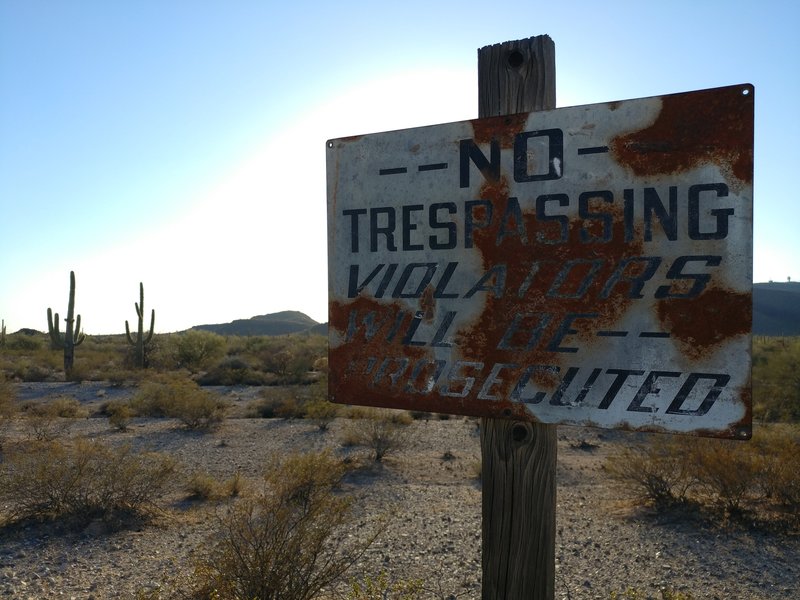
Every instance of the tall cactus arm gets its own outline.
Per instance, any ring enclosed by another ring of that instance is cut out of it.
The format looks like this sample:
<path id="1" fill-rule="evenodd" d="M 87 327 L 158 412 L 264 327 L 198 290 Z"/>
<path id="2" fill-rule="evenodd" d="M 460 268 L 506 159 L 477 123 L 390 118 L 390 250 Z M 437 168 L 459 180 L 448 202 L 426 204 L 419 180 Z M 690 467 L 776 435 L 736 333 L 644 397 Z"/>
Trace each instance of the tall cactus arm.
<path id="1" fill-rule="evenodd" d="M 73 335 L 73 345 L 76 346 L 80 345 L 84 340 L 85 336 L 81 329 L 81 316 L 77 315 L 75 323 L 75 329 Z"/>
<path id="2" fill-rule="evenodd" d="M 145 344 L 148 344 L 152 339 L 154 331 L 155 313 L 154 309 L 151 309 L 151 318 L 149 331 L 144 341 Z"/>
<path id="3" fill-rule="evenodd" d="M 61 347 L 63 343 L 63 338 L 59 329 L 59 317 L 58 313 L 53 314 L 52 309 L 47 308 L 48 330 L 51 340 L 54 346 Z"/>
<path id="4" fill-rule="evenodd" d="M 125 331 L 127 339 L 127 340 L 131 345 L 135 345 L 135 343 L 136 343 L 131 334 L 128 320 L 126 320 L 125 323 Z"/>

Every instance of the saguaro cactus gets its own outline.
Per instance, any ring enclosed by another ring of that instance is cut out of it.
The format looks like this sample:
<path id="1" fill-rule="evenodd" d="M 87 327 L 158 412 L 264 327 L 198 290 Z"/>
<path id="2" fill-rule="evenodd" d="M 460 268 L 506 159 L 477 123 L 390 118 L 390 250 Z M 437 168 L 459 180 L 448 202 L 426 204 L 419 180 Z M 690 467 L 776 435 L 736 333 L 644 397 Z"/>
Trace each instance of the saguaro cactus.
<path id="1" fill-rule="evenodd" d="M 146 368 L 146 347 L 152 340 L 154 329 L 154 317 L 155 319 L 154 309 L 151 310 L 151 318 L 149 331 L 145 337 L 144 332 L 143 324 L 144 316 L 144 300 L 143 285 L 140 281 L 140 299 L 139 303 L 135 303 L 135 307 L 138 318 L 138 328 L 137 335 L 135 339 L 131 335 L 128 320 L 125 321 L 126 336 L 129 343 L 134 346 L 137 366 L 140 368 Z"/>
<path id="2" fill-rule="evenodd" d="M 0 347 L 1 347 L 5 346 L 6 340 L 6 327 L 3 319 L 2 321 L 2 325 L 0 327 Z"/>
<path id="3" fill-rule="evenodd" d="M 74 348 L 82 343 L 85 337 L 81 329 L 81 315 L 74 316 L 75 291 L 75 276 L 73 271 L 70 271 L 70 287 L 65 331 L 62 335 L 59 329 L 59 317 L 58 313 L 53 314 L 51 309 L 47 308 L 48 330 L 54 348 L 63 348 L 64 354 L 64 368 L 67 379 L 71 377 L 74 364 Z"/>

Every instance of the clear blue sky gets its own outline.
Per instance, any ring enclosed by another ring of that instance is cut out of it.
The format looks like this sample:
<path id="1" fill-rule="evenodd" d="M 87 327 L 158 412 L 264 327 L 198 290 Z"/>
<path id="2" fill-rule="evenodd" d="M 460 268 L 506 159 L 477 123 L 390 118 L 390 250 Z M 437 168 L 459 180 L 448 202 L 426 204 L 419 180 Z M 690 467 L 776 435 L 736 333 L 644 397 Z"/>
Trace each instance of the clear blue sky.
<path id="1" fill-rule="evenodd" d="M 477 49 L 485 45 L 547 33 L 556 43 L 558 106 L 566 106 L 665 94 L 747 82 L 756 86 L 754 279 L 800 280 L 800 227 L 792 206 L 798 206 L 793 179 L 800 169 L 797 150 L 800 128 L 796 107 L 800 96 L 800 4 L 794 1 L 546 2 L 405 1 L 396 3 L 223 0 L 58 1 L 0 0 L 0 315 L 11 332 L 23 327 L 46 329 L 46 308 L 65 314 L 70 270 L 77 272 L 77 305 L 86 333 L 118 333 L 134 318 L 140 280 L 145 285 L 145 309 L 156 309 L 156 331 L 166 332 L 289 309 L 300 310 L 320 321 L 327 320 L 325 139 L 477 117 Z"/>

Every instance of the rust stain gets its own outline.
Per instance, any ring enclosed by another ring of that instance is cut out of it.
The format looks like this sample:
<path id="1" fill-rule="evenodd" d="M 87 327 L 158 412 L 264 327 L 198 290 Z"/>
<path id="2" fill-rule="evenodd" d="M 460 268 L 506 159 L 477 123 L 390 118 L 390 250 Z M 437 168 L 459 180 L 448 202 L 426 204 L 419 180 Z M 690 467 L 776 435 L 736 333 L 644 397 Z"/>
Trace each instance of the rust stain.
<path id="1" fill-rule="evenodd" d="M 401 359 L 418 360 L 426 356 L 426 351 L 420 347 L 402 343 L 402 333 L 392 336 L 392 329 L 396 327 L 400 318 L 402 322 L 407 322 L 414 316 L 400 303 L 381 303 L 367 297 L 359 297 L 349 302 L 333 301 L 329 303 L 329 326 L 343 336 L 347 335 L 352 314 L 362 318 L 370 312 L 373 316 L 374 330 L 369 336 L 366 327 L 360 327 L 348 341 L 329 351 L 329 381 L 337 402 L 352 404 L 371 404 L 368 400 L 381 400 L 380 406 L 392 406 L 391 399 L 387 396 L 395 396 L 393 391 L 397 386 L 385 386 L 384 390 L 373 386 L 374 368 L 365 373 L 364 358 L 375 357 L 380 360 L 387 356 L 393 356 Z M 371 393 L 369 399 L 359 397 L 361 391 L 368 388 L 375 389 L 375 396 Z M 402 388 L 398 398 L 402 396 Z"/>
<path id="2" fill-rule="evenodd" d="M 622 259 L 643 255 L 642 236 L 636 235 L 633 241 L 625 241 L 625 226 L 622 208 L 616 205 L 604 205 L 601 210 L 609 216 L 607 240 L 600 242 L 603 223 L 590 224 L 579 218 L 568 221 L 567 241 L 549 244 L 560 235 L 558 223 L 538 221 L 532 212 L 521 212 L 522 223 L 517 232 L 525 231 L 525 240 L 519 235 L 500 235 L 500 228 L 514 229 L 514 225 L 495 217 L 490 226 L 474 232 L 474 244 L 481 254 L 484 270 L 504 264 L 504 292 L 500 297 L 488 291 L 482 313 L 469 327 L 459 332 L 458 345 L 461 354 L 467 357 L 482 357 L 486 364 L 484 377 L 494 363 L 559 366 L 575 357 L 574 353 L 563 351 L 563 347 L 580 344 L 582 351 L 597 342 L 597 331 L 609 328 L 625 314 L 632 302 L 641 301 L 629 296 L 631 282 L 622 281 L 613 287 L 607 297 L 601 297 L 601 292 Z M 481 198 L 491 200 L 496 215 L 510 214 L 507 182 L 502 178 L 497 182 L 486 182 L 481 191 Z M 559 385 L 562 375 L 551 371 L 538 370 L 531 374 L 531 382 L 551 392 Z M 591 314 L 591 317 L 576 319 L 568 328 L 578 331 L 565 336 L 558 351 L 548 347 L 569 314 Z M 499 396 L 510 397 L 514 380 L 498 384 Z M 644 266 L 632 262 L 625 275 L 635 276 Z M 515 316 L 519 316 L 519 329 L 508 336 L 509 327 Z M 529 344 L 532 336 L 539 337 L 535 343 Z"/>
<path id="3" fill-rule="evenodd" d="M 347 335 L 353 310 L 360 316 L 373 312 L 375 326 L 370 336 L 362 328 L 346 342 L 329 350 L 329 388 L 333 400 L 338 403 L 476 416 L 536 421 L 524 405 L 506 400 L 488 401 L 472 401 L 475 390 L 467 397 L 452 397 L 441 395 L 435 389 L 420 394 L 420 388 L 425 388 L 425 381 L 434 369 L 432 363 L 413 376 L 414 366 L 434 359 L 425 348 L 402 343 L 404 327 L 398 327 L 398 315 L 403 313 L 402 324 L 406 325 L 413 316 L 412 311 L 398 303 L 380 303 L 368 297 L 359 297 L 349 302 L 334 301 L 329 304 L 329 326 L 342 335 Z M 392 362 L 378 384 L 374 379 L 380 363 L 388 357 Z M 395 369 L 403 370 L 395 385 L 389 385 L 388 378 Z M 370 357 L 377 359 L 371 367 L 367 367 Z M 392 328 L 396 328 L 401 332 L 391 337 Z M 399 366 L 405 360 L 405 367 Z"/>
<path id="4" fill-rule="evenodd" d="M 349 136 L 328 140 L 328 147 L 333 147 L 334 142 L 346 143 L 357 142 L 365 137 L 364 133 L 359 135 L 355 135 Z"/>
<path id="5" fill-rule="evenodd" d="M 673 298 L 660 300 L 657 305 L 658 317 L 663 326 L 679 343 L 683 352 L 693 360 L 698 360 L 731 337 L 750 333 L 752 325 L 752 295 L 717 287 L 710 287 L 703 291 L 698 297 L 690 299 Z"/>
<path id="6" fill-rule="evenodd" d="M 740 86 L 728 88 L 665 96 L 659 116 L 653 124 L 642 130 L 614 138 L 609 145 L 617 162 L 628 167 L 638 176 L 681 173 L 707 163 L 718 164 L 742 182 L 752 183 L 753 157 L 752 149 L 754 96 L 751 89 Z M 749 94 L 743 94 L 743 89 L 748 89 Z"/>
<path id="7" fill-rule="evenodd" d="M 474 131 L 473 138 L 477 143 L 490 143 L 493 139 L 497 140 L 502 148 L 513 148 L 515 136 L 524 130 L 530 113 L 518 113 L 518 114 L 496 117 L 473 120 L 471 123 Z"/>
<path id="8" fill-rule="evenodd" d="M 420 299 L 420 313 L 422 311 L 424 320 L 429 322 L 432 321 L 435 315 L 435 311 L 436 303 L 434 295 L 435 290 L 433 285 L 429 284 L 425 289 Z"/>
<path id="9" fill-rule="evenodd" d="M 392 328 L 397 329 L 399 314 L 406 313 L 402 320 L 405 324 L 413 315 L 399 303 L 381 304 L 370 298 L 360 297 L 348 302 L 331 302 L 328 307 L 330 326 L 344 336 L 349 332 L 353 310 L 360 316 L 373 312 L 375 326 L 369 336 L 363 329 L 343 344 L 329 351 L 329 390 L 333 401 L 339 403 L 444 413 L 536 421 L 524 405 L 508 401 L 474 402 L 467 398 L 443 396 L 434 391 L 419 393 L 430 373 L 424 369 L 412 376 L 413 366 L 432 358 L 424 348 L 402 344 L 402 333 L 392 336 Z M 380 363 L 388 358 L 390 365 L 377 383 L 375 379 Z M 394 370 L 398 371 L 395 383 L 390 380 Z M 370 356 L 376 359 L 369 367 Z M 430 365 L 428 371 L 434 370 Z"/>

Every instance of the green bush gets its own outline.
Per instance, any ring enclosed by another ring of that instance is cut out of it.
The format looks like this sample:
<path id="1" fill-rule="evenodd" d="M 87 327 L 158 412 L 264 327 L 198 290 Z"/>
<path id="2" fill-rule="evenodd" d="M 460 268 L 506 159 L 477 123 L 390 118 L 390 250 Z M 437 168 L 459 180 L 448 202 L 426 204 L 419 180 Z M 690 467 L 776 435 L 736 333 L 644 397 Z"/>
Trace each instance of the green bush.
<path id="1" fill-rule="evenodd" d="M 133 520 L 150 517 L 157 512 L 156 502 L 173 476 L 175 465 L 173 460 L 163 455 L 135 452 L 128 446 L 113 448 L 97 442 L 78 440 L 71 443 L 47 442 L 33 444 L 8 456 L 0 466 L 0 499 L 8 512 L 5 516 L 10 521 L 29 519 L 56 519 L 82 526 L 95 519 L 101 519 L 113 528 L 122 527 Z"/>
<path id="2" fill-rule="evenodd" d="M 309 600 L 316 597 L 322 589 L 341 580 L 345 573 L 361 556 L 374 539 L 374 534 L 359 543 L 345 534 L 353 521 L 350 499 L 335 493 L 345 472 L 345 466 L 329 453 L 292 455 L 265 474 L 265 491 L 255 497 L 242 499 L 227 513 L 219 517 L 218 530 L 212 551 L 198 561 L 193 578 L 194 586 L 188 597 L 199 599 L 223 598 L 231 600 Z"/>
<path id="3" fill-rule="evenodd" d="M 170 336 L 166 353 L 170 355 L 174 365 L 178 368 L 183 368 L 196 372 L 205 369 L 218 360 L 224 355 L 226 347 L 225 339 L 219 335 L 205 330 L 190 330 L 183 333 Z"/>

